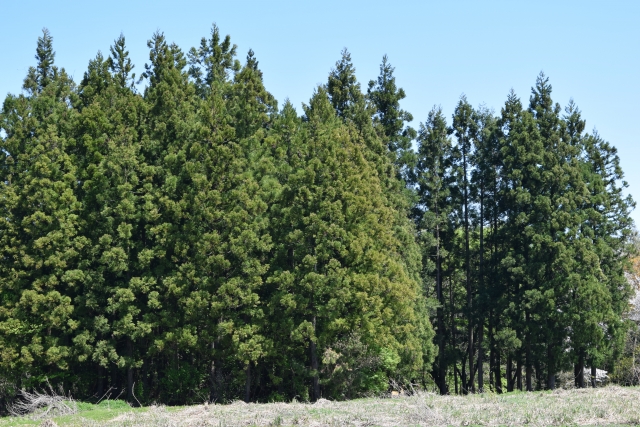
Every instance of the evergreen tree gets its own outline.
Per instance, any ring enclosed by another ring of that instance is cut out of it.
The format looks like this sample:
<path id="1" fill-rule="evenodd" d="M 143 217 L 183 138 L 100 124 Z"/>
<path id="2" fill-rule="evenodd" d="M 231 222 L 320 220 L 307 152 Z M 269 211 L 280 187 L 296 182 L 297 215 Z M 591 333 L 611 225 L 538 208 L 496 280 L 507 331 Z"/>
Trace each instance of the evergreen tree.
<path id="1" fill-rule="evenodd" d="M 235 58 L 236 54 L 237 46 L 231 43 L 229 35 L 225 36 L 224 40 L 221 41 L 220 33 L 217 25 L 213 24 L 210 39 L 202 38 L 199 48 L 191 48 L 188 54 L 189 64 L 189 74 L 194 81 L 197 93 L 204 97 L 216 83 L 223 83 L 229 81 L 231 77 L 230 73 L 237 73 L 241 67 L 239 61 Z"/>
<path id="2" fill-rule="evenodd" d="M 529 225 L 529 216 L 534 214 L 534 199 L 540 192 L 541 180 L 539 166 L 542 162 L 543 144 L 532 115 L 523 109 L 520 101 L 512 90 L 503 108 L 498 123 L 501 131 L 500 146 L 502 161 L 502 189 L 501 193 L 504 224 L 500 227 L 498 239 L 505 244 L 500 249 L 500 275 L 504 281 L 503 294 L 507 302 L 507 315 L 514 326 L 517 338 L 526 345 L 524 359 L 527 392 L 533 390 L 532 377 L 538 346 L 541 342 L 539 319 L 536 312 L 536 304 L 539 299 L 538 283 L 533 279 L 527 270 L 532 258 L 531 249 L 535 231 Z M 501 364 L 499 351 L 495 351 L 494 367 L 496 387 L 501 390 L 500 368 Z M 499 331 L 493 331 L 497 337 Z"/>
<path id="3" fill-rule="evenodd" d="M 358 331 L 363 342 L 383 360 L 380 372 L 372 376 L 368 388 L 385 388 L 385 376 L 397 370 L 402 360 L 406 374 L 418 372 L 423 362 L 420 325 L 415 318 L 420 292 L 398 255 L 400 243 L 395 237 L 392 229 L 394 210 L 388 206 L 374 168 L 364 157 L 366 146 L 358 136 L 358 132 L 337 118 L 325 90 L 320 86 L 306 109 L 305 133 L 294 139 L 299 145 L 290 147 L 294 156 L 288 157 L 289 175 L 283 185 L 281 200 L 274 208 L 276 256 L 276 266 L 269 280 L 274 289 L 273 310 L 284 310 L 285 316 L 279 315 L 280 330 L 289 332 L 284 337 L 307 348 L 312 399 L 320 398 L 321 366 L 334 362 L 332 349 L 352 331 Z"/>
<path id="4" fill-rule="evenodd" d="M 153 325 L 148 318 L 148 305 L 153 306 L 154 294 L 151 290 L 154 280 L 148 273 L 144 257 L 146 246 L 139 232 L 143 224 L 142 203 L 144 161 L 141 157 L 140 146 L 144 130 L 139 127 L 145 108 L 141 97 L 133 92 L 133 67 L 122 34 L 111 48 L 111 56 L 105 60 L 100 53 L 91 61 L 79 88 L 81 102 L 78 107 L 81 112 L 75 128 L 81 143 L 79 150 L 82 184 L 77 196 L 83 200 L 83 235 L 91 242 L 83 263 L 84 272 L 83 291 L 77 300 L 82 310 L 82 326 L 74 340 L 78 349 L 80 361 L 92 361 L 96 368 L 90 370 L 90 377 L 97 377 L 96 392 L 102 395 L 110 366 L 116 366 L 124 372 L 128 400 L 134 402 L 135 370 L 142 367 L 147 355 L 145 345 L 150 336 Z M 119 376 L 112 374 L 108 380 L 113 388 L 118 386 Z M 147 393 L 149 384 L 145 378 L 141 378 Z"/>
<path id="5" fill-rule="evenodd" d="M 371 80 L 368 85 L 367 96 L 375 109 L 374 122 L 380 124 L 386 142 L 390 152 L 394 154 L 394 162 L 401 176 L 408 182 L 412 181 L 410 174 L 416 162 L 416 157 L 411 146 L 411 141 L 416 138 L 417 134 L 415 130 L 409 126 L 405 127 L 405 123 L 413 121 L 413 116 L 400 108 L 399 102 L 406 97 L 404 90 L 396 86 L 394 70 L 385 54 L 380 67 L 380 74 L 376 81 Z"/>
<path id="6" fill-rule="evenodd" d="M 7 136 L 2 140 L 3 172 L 0 208 L 2 212 L 1 239 L 0 319 L 2 364 L 3 377 L 13 378 L 24 386 L 37 385 L 45 376 L 65 381 L 71 377 L 72 337 L 79 324 L 73 301 L 84 273 L 78 267 L 86 241 L 78 232 L 81 226 L 79 218 L 81 204 L 74 192 L 78 183 L 77 169 L 69 152 L 76 143 L 69 129 L 75 112 L 68 107 L 75 99 L 73 82 L 64 70 L 55 66 L 52 38 L 45 28 L 42 37 L 38 38 L 37 65 L 30 68 L 23 85 L 26 95 L 9 96 L 5 99 L 0 124 Z"/>
<path id="7" fill-rule="evenodd" d="M 418 227 L 418 238 L 423 247 L 423 271 L 422 275 L 425 279 L 425 285 L 431 285 L 426 279 L 435 271 L 435 292 L 438 303 L 436 337 L 439 351 L 436 366 L 437 370 L 435 376 L 441 395 L 448 392 L 446 380 L 447 365 L 445 350 L 447 334 L 444 323 L 443 260 L 450 249 L 450 243 L 454 226 L 450 223 L 451 201 L 449 187 L 453 184 L 451 147 L 446 120 L 440 108 L 434 108 L 430 111 L 426 124 L 421 124 L 418 136 L 418 160 L 416 173 L 419 199 L 417 212 L 415 214 Z"/>
<path id="8" fill-rule="evenodd" d="M 474 326 L 472 310 L 473 288 L 471 275 L 470 246 L 469 240 L 470 230 L 469 210 L 471 204 L 469 178 L 472 167 L 470 163 L 472 152 L 472 137 L 476 130 L 476 124 L 473 118 L 474 110 L 463 95 L 456 107 L 453 117 L 452 130 L 457 139 L 457 151 L 459 155 L 458 166 L 458 180 L 457 184 L 461 205 L 460 217 L 464 232 L 464 256 L 465 280 L 467 296 L 467 328 L 469 371 L 468 385 L 466 378 L 463 373 L 464 389 L 475 393 L 474 376 L 474 357 L 473 330 Z"/>
<path id="9" fill-rule="evenodd" d="M 345 120 L 351 120 L 361 125 L 370 115 L 365 103 L 365 97 L 357 80 L 355 73 L 355 68 L 351 60 L 351 55 L 345 47 L 341 53 L 341 59 L 337 61 L 334 69 L 330 72 L 326 89 L 332 105 L 336 112 L 337 116 Z"/>

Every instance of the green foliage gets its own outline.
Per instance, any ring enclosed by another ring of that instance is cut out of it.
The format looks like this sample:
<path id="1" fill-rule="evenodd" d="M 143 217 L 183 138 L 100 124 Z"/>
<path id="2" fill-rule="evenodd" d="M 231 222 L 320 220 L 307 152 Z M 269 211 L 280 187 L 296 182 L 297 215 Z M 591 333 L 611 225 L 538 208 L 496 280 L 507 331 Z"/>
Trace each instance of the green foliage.
<path id="1" fill-rule="evenodd" d="M 522 384 L 522 368 L 530 390 L 535 372 L 538 387 L 552 387 L 556 373 L 570 366 L 610 366 L 623 353 L 628 324 L 622 321 L 631 292 L 625 277 L 626 260 L 635 249 L 630 245 L 633 201 L 623 194 L 626 187 L 615 148 L 596 134 L 584 134 L 585 123 L 573 102 L 564 115 L 552 99 L 548 78 L 540 74 L 526 110 L 513 92 L 498 117 L 486 108 L 475 109 L 461 97 L 450 128 L 441 110 L 435 107 L 417 133 L 407 125 L 413 117 L 400 107 L 406 93 L 396 85 L 393 68 L 384 56 L 378 77 L 363 94 L 346 48 L 324 85 L 318 87 L 300 117 L 287 100 L 281 109 L 266 88 L 253 50 L 248 52 L 244 66 L 236 58 L 236 46 L 213 25 L 210 36 L 186 54 L 157 31 L 148 42 L 149 60 L 137 83 L 123 34 L 116 39 L 107 58 L 98 52 L 78 85 L 58 66 L 48 30 L 37 40 L 36 65 L 28 70 L 21 95 L 7 95 L 0 114 L 0 372 L 3 404 L 15 397 L 16 389 L 34 387 L 48 380 L 79 397 L 123 395 L 130 403 L 217 401 L 267 401 L 344 399 L 387 391 L 389 383 L 437 385 L 442 393 L 471 391 L 488 355 L 490 383 L 498 390 Z"/>

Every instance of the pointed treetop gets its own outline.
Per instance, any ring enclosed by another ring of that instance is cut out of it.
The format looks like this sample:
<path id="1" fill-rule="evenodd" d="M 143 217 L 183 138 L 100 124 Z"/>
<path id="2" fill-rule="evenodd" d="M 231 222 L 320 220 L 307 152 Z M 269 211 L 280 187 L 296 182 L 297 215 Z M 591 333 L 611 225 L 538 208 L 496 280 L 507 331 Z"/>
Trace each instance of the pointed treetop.
<path id="1" fill-rule="evenodd" d="M 391 65 L 388 61 L 387 55 L 384 55 L 380 67 L 380 74 L 377 79 L 377 81 L 371 80 L 368 86 L 367 95 L 376 108 L 375 119 L 381 123 L 384 129 L 386 136 L 392 141 L 403 134 L 404 124 L 413 120 L 413 116 L 400 108 L 400 101 L 406 97 L 404 90 L 397 87 L 393 73 L 395 69 Z"/>
<path id="2" fill-rule="evenodd" d="M 36 67 L 30 67 L 28 74 L 23 84 L 23 88 L 32 94 L 41 92 L 54 78 L 57 73 L 57 69 L 54 65 L 55 53 L 52 46 L 53 39 L 48 29 L 42 28 L 43 35 L 38 39 L 35 59 L 38 61 Z"/>
<path id="3" fill-rule="evenodd" d="M 308 105 L 303 104 L 303 109 L 305 114 L 304 119 L 307 121 L 312 121 L 316 119 L 319 121 L 329 121 L 332 115 L 335 117 L 335 112 L 332 107 L 326 88 L 321 85 L 316 88 L 310 100 Z"/>
<path id="4" fill-rule="evenodd" d="M 258 67 L 259 63 L 255 56 L 253 49 L 249 49 L 246 59 L 246 67 L 258 72 L 261 79 L 262 77 L 262 73 L 259 69 Z"/>
<path id="5" fill-rule="evenodd" d="M 199 49 L 191 48 L 188 54 L 190 68 L 189 69 L 189 75 L 193 78 L 202 95 L 209 89 L 214 82 L 225 82 L 229 81 L 231 72 L 236 73 L 240 71 L 241 67 L 240 62 L 235 58 L 237 49 L 237 45 L 231 43 L 229 34 L 225 36 L 224 40 L 221 41 L 220 32 L 216 24 L 212 25 L 210 40 L 202 37 Z"/>
<path id="6" fill-rule="evenodd" d="M 135 76 L 136 75 L 131 73 L 134 67 L 129 57 L 129 53 L 126 47 L 125 38 L 122 32 L 119 37 L 114 42 L 110 49 L 111 54 L 108 60 L 109 67 L 113 74 L 119 86 L 123 88 L 128 87 L 133 87 Z"/>
<path id="7" fill-rule="evenodd" d="M 507 99 L 504 106 L 501 110 L 501 123 L 505 124 L 508 121 L 514 120 L 519 117 L 522 111 L 522 104 L 519 98 L 516 94 L 513 88 L 509 92 Z"/>
<path id="8" fill-rule="evenodd" d="M 349 111 L 352 107 L 364 99 L 360 86 L 355 75 L 355 68 L 351 61 L 351 55 L 345 47 L 341 53 L 341 60 L 337 62 L 335 68 L 330 72 L 327 87 L 327 91 L 333 106 L 338 116 L 344 118 L 350 116 Z"/>
<path id="9" fill-rule="evenodd" d="M 581 112 L 578 107 L 574 101 L 572 97 L 565 109 L 564 119 L 567 125 L 567 131 L 571 140 L 572 145 L 577 144 L 579 139 L 584 131 L 586 125 L 586 121 L 582 119 Z"/>
<path id="10" fill-rule="evenodd" d="M 163 33 L 157 30 L 149 41 L 148 39 L 147 45 L 150 50 L 149 54 L 150 64 L 145 64 L 145 72 L 142 73 L 138 83 L 144 79 L 149 79 L 151 86 L 162 80 L 162 73 L 168 70 L 178 70 L 182 71 L 186 65 L 186 60 L 182 51 L 175 43 L 168 44 Z"/>
<path id="11" fill-rule="evenodd" d="M 469 144 L 469 136 L 475 131 L 476 125 L 474 119 L 474 109 L 467 100 L 466 95 L 462 94 L 453 115 L 452 129 L 458 139 L 464 144 Z"/>
<path id="12" fill-rule="evenodd" d="M 83 105 L 87 106 L 93 102 L 95 96 L 105 90 L 111 82 L 112 78 L 109 72 L 108 60 L 105 60 L 100 50 L 98 52 L 95 58 L 89 61 L 88 67 L 79 86 L 79 95 Z"/>
<path id="13" fill-rule="evenodd" d="M 535 87 L 531 87 L 530 105 L 529 110 L 538 116 L 546 112 L 553 111 L 553 102 L 551 98 L 552 86 L 549 82 L 549 78 L 541 71 L 537 77 Z"/>

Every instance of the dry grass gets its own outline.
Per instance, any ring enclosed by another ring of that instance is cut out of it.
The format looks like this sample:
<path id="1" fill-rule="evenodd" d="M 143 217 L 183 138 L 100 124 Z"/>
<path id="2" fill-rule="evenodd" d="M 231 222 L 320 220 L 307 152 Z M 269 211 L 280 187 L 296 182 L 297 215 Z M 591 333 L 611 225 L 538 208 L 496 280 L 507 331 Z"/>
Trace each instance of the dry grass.
<path id="1" fill-rule="evenodd" d="M 72 398 L 61 393 L 56 393 L 48 382 L 49 391 L 37 391 L 30 392 L 23 390 L 19 393 L 19 399 L 14 403 L 8 406 L 8 412 L 15 417 L 27 416 L 34 419 L 44 419 L 56 416 L 68 415 L 77 413 L 77 404 Z"/>
<path id="2" fill-rule="evenodd" d="M 503 395 L 443 396 L 427 393 L 404 397 L 380 399 L 364 399 L 345 402 L 334 402 L 322 400 L 314 404 L 296 403 L 249 404 L 238 402 L 228 405 L 200 405 L 175 410 L 161 406 L 149 408 L 143 412 L 133 410 L 108 421 L 99 423 L 76 419 L 74 423 L 61 425 L 148 427 L 206 426 L 226 427 L 239 426 L 440 426 L 461 425 L 508 426 L 618 425 L 640 425 L 640 388 L 611 387 L 598 389 L 558 390 L 553 392 L 513 393 Z"/>

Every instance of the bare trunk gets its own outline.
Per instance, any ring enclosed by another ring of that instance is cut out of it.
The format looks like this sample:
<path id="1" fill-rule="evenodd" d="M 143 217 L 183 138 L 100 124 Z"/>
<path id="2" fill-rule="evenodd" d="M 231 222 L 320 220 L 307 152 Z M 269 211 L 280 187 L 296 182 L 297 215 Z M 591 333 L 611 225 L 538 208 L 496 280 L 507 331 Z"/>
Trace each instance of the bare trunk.
<path id="1" fill-rule="evenodd" d="M 480 206 L 480 263 L 479 267 L 480 285 L 479 287 L 481 296 L 484 296 L 484 219 L 484 183 L 481 189 Z M 484 317 L 481 313 L 478 324 L 478 360 L 477 364 L 478 368 L 478 390 L 481 394 L 484 390 L 484 377 L 483 379 L 484 372 L 483 368 L 484 358 L 483 346 L 484 330 Z"/>
<path id="2" fill-rule="evenodd" d="M 453 305 L 453 294 L 452 289 L 453 283 L 452 285 L 451 277 L 449 277 L 449 298 L 451 318 L 451 346 L 452 354 L 456 355 L 455 354 L 455 323 Z M 453 356 L 455 357 L 454 362 L 454 375 L 455 391 L 456 395 L 459 394 L 458 380 L 457 369 L 457 357 Z"/>
<path id="3" fill-rule="evenodd" d="M 250 402 L 251 388 L 251 380 L 252 382 L 251 373 L 251 368 L 252 364 L 253 363 L 249 362 L 246 367 L 246 373 L 245 392 L 245 396 L 244 400 L 247 404 L 248 403 Z"/>
<path id="4" fill-rule="evenodd" d="M 507 379 L 507 391 L 511 393 L 514 389 L 514 384 L 515 374 L 513 371 L 513 361 L 512 356 L 510 353 L 507 358 L 507 367 L 506 371 Z"/>
<path id="5" fill-rule="evenodd" d="M 438 358 L 438 383 L 440 394 L 444 395 L 447 393 L 446 380 L 445 351 L 443 308 L 444 302 L 442 288 L 441 266 L 440 249 L 439 222 L 436 222 L 436 229 L 436 289 L 437 297 L 439 305 L 437 310 L 438 340 L 439 353 Z M 437 200 L 436 202 L 436 221 L 439 221 Z"/>
<path id="6" fill-rule="evenodd" d="M 318 368 L 319 368 L 318 363 L 316 343 L 314 340 L 310 340 L 311 365 L 311 369 L 313 373 L 312 386 L 312 400 L 317 401 L 320 397 L 319 377 Z M 314 332 L 316 327 L 316 316 L 314 315 L 312 320 Z"/>
<path id="7" fill-rule="evenodd" d="M 591 370 L 591 386 L 594 388 L 596 388 L 597 384 L 596 385 L 597 371 L 595 366 L 596 365 L 592 363 Z"/>
<path id="8" fill-rule="evenodd" d="M 478 335 L 478 360 L 477 364 L 478 376 L 478 391 L 482 394 L 484 391 L 484 371 L 483 367 L 484 359 L 484 354 L 482 344 L 484 332 L 482 324 L 481 323 Z"/>
<path id="9" fill-rule="evenodd" d="M 215 357 L 212 355 L 211 361 L 209 369 L 209 402 L 214 403 L 218 398 L 217 394 L 216 385 L 216 368 Z M 212 351 L 215 350 L 215 340 L 211 344 Z"/>
<path id="10" fill-rule="evenodd" d="M 494 313 L 490 312 L 489 317 L 489 330 L 488 328 L 489 336 L 490 357 L 489 366 L 489 383 L 490 387 L 493 387 L 494 383 L 495 358 L 495 342 L 493 336 L 493 314 Z"/>
<path id="11" fill-rule="evenodd" d="M 547 350 L 548 369 L 547 376 L 547 388 L 550 390 L 554 390 L 555 388 L 556 373 L 555 370 L 555 359 L 554 355 L 553 346 L 549 343 Z"/>
<path id="12" fill-rule="evenodd" d="M 532 384 L 532 368 L 530 336 L 527 333 L 526 344 L 526 353 L 525 357 L 526 375 L 526 391 L 533 391 Z M 526 322 L 528 326 L 530 320 L 530 316 L 528 312 L 526 314 Z"/>
<path id="13" fill-rule="evenodd" d="M 501 368 L 501 360 L 500 353 L 498 350 L 496 353 L 495 378 L 495 388 L 497 393 L 502 393 L 503 391 L 502 385 Z"/>
<path id="14" fill-rule="evenodd" d="M 133 368 L 132 363 L 133 365 L 133 344 L 132 340 L 128 339 L 127 342 L 127 351 L 129 358 L 129 365 L 127 369 L 127 400 L 132 404 L 134 394 L 133 387 L 133 379 L 134 375 Z"/>
<path id="15" fill-rule="evenodd" d="M 96 392 L 99 398 L 103 396 L 104 390 L 104 376 L 103 367 L 100 365 L 98 365 L 97 370 L 97 390 Z"/>
<path id="16" fill-rule="evenodd" d="M 468 356 L 463 353 L 464 357 L 463 355 L 461 366 L 461 392 L 464 394 L 468 394 L 469 391 L 468 386 L 468 382 L 466 370 L 466 357 Z"/>
<path id="17" fill-rule="evenodd" d="M 584 388 L 584 356 L 580 355 L 578 362 L 574 367 L 575 385 L 578 388 Z"/>
<path id="18" fill-rule="evenodd" d="M 516 373 L 516 377 L 517 389 L 521 391 L 523 390 L 522 375 L 522 363 L 519 355 L 517 362 Z"/>

